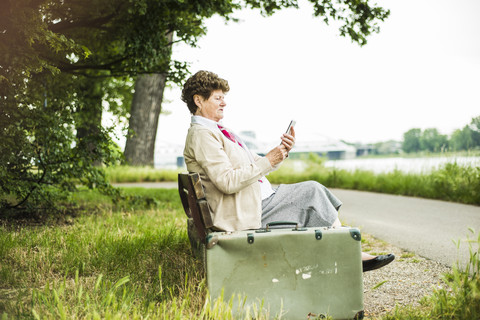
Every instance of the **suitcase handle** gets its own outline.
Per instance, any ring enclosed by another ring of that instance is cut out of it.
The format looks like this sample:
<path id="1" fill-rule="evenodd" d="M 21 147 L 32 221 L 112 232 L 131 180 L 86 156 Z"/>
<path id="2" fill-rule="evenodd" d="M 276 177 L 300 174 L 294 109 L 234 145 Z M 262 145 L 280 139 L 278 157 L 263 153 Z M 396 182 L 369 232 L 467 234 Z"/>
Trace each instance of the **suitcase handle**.
<path id="1" fill-rule="evenodd" d="M 266 224 L 266 232 L 268 232 L 270 227 L 273 226 L 293 225 L 295 225 L 295 230 L 298 230 L 298 224 L 297 222 L 285 221 L 274 221 L 276 222 L 271 222 Z"/>

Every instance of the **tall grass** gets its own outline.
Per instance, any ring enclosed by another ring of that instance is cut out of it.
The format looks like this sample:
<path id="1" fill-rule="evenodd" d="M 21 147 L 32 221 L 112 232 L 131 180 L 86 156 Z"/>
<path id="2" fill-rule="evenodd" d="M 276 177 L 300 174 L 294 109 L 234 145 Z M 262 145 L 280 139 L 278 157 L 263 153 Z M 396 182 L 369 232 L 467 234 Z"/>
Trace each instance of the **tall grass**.
<path id="1" fill-rule="evenodd" d="M 349 171 L 340 169 L 324 167 L 324 159 L 311 154 L 305 161 L 307 165 L 306 169 L 296 170 L 293 166 L 293 162 L 286 161 L 279 170 L 271 173 L 268 177 L 271 182 L 276 184 L 285 183 L 294 183 L 309 180 L 315 180 L 331 188 L 340 188 L 419 197 L 449 201 L 469 204 L 480 205 L 480 167 L 463 166 L 456 163 L 448 163 L 429 173 L 405 173 L 399 170 L 386 173 L 374 173 L 370 171 L 362 170 Z M 170 170 L 156 169 L 149 167 L 140 167 L 119 166 L 106 168 L 107 175 L 112 183 L 125 182 L 151 182 L 176 181 L 178 173 L 186 169 Z"/>
<path id="2" fill-rule="evenodd" d="M 144 166 L 146 167 L 119 166 L 112 166 L 105 168 L 105 170 L 107 177 L 111 183 L 132 182 L 155 182 L 172 181 L 176 181 L 178 173 L 182 171 L 181 169 L 177 170 L 156 169 L 152 167 Z"/>
<path id="3" fill-rule="evenodd" d="M 68 224 L 51 226 L 0 226 L 0 319 L 197 319 L 221 319 L 231 313 L 233 308 L 238 301 L 233 299 L 213 301 L 207 295 L 202 267 L 191 253 L 186 231 L 185 216 L 176 190 L 160 189 L 127 189 L 125 194 L 143 193 L 143 197 L 156 199 L 153 203 L 144 203 L 148 209 L 141 208 L 141 202 L 127 209 L 120 203 L 112 203 L 109 199 L 90 191 L 85 191 L 76 195 L 76 200 L 87 207 L 102 207 L 96 214 L 84 214 Z M 256 313 L 259 320 L 267 316 L 252 309 L 244 317 L 249 318 Z"/>
<path id="4" fill-rule="evenodd" d="M 308 180 L 315 180 L 331 188 L 340 188 L 384 193 L 419 197 L 443 200 L 468 204 L 480 205 L 480 167 L 467 167 L 452 163 L 448 163 L 433 172 L 420 174 L 406 173 L 396 170 L 392 172 L 376 174 L 370 171 L 361 170 L 351 171 L 325 167 L 322 160 L 314 157 L 310 157 L 307 168 L 301 171 L 293 170 L 292 165 L 287 164 L 268 176 L 269 180 L 273 183 L 293 183 Z"/>

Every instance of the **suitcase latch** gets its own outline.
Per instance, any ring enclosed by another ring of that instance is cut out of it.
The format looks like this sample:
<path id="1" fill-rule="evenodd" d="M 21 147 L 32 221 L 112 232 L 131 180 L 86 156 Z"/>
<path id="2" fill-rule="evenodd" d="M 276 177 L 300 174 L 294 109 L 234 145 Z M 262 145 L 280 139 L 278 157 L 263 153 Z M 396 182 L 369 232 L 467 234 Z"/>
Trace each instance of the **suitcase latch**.
<path id="1" fill-rule="evenodd" d="M 248 233 L 247 236 L 247 242 L 250 244 L 254 243 L 254 234 L 252 233 Z"/>
<path id="2" fill-rule="evenodd" d="M 353 229 L 350 229 L 350 233 L 352 238 L 357 241 L 360 241 L 361 239 L 361 234 L 359 230 L 355 228 L 351 228 Z"/>
<path id="3" fill-rule="evenodd" d="M 218 236 L 216 235 L 212 236 L 211 234 L 206 237 L 206 248 L 209 249 L 213 248 L 219 241 Z"/>
<path id="4" fill-rule="evenodd" d="M 322 231 L 317 229 L 316 231 L 315 229 L 315 236 L 316 240 L 321 240 L 322 238 Z"/>

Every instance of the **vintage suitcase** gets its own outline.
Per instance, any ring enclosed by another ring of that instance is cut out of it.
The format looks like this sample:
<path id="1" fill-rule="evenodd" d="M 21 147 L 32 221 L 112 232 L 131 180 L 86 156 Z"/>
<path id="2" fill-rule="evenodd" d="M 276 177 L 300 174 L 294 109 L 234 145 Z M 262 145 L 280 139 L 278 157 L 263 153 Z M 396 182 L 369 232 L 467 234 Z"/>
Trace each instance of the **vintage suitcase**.
<path id="1" fill-rule="evenodd" d="M 267 311 L 271 318 L 280 316 L 284 319 L 314 319 L 328 315 L 335 319 L 363 319 L 363 284 L 361 258 L 361 236 L 358 229 L 346 227 L 338 228 L 304 228 L 292 227 L 279 229 L 270 225 L 266 229 L 236 232 L 214 232 L 207 235 L 206 264 L 207 285 L 212 299 L 222 296 L 226 302 L 233 296 L 234 313 L 239 317 L 247 308 Z M 245 303 L 243 307 L 237 303 L 241 298 Z M 286 224 L 282 222 L 276 224 Z"/>

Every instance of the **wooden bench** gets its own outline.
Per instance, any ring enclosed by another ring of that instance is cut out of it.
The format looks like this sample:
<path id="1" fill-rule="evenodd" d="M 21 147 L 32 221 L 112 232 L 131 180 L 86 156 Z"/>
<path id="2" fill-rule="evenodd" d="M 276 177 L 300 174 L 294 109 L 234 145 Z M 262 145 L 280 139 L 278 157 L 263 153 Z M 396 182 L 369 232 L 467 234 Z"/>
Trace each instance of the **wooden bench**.
<path id="1" fill-rule="evenodd" d="M 188 235 L 193 252 L 195 256 L 203 260 L 205 256 L 205 250 L 207 242 L 209 246 L 214 245 L 217 241 L 207 241 L 210 233 L 212 233 L 213 223 L 212 215 L 207 202 L 199 174 L 197 173 L 180 173 L 178 176 L 178 188 L 183 207 L 187 217 L 187 221 Z"/>

